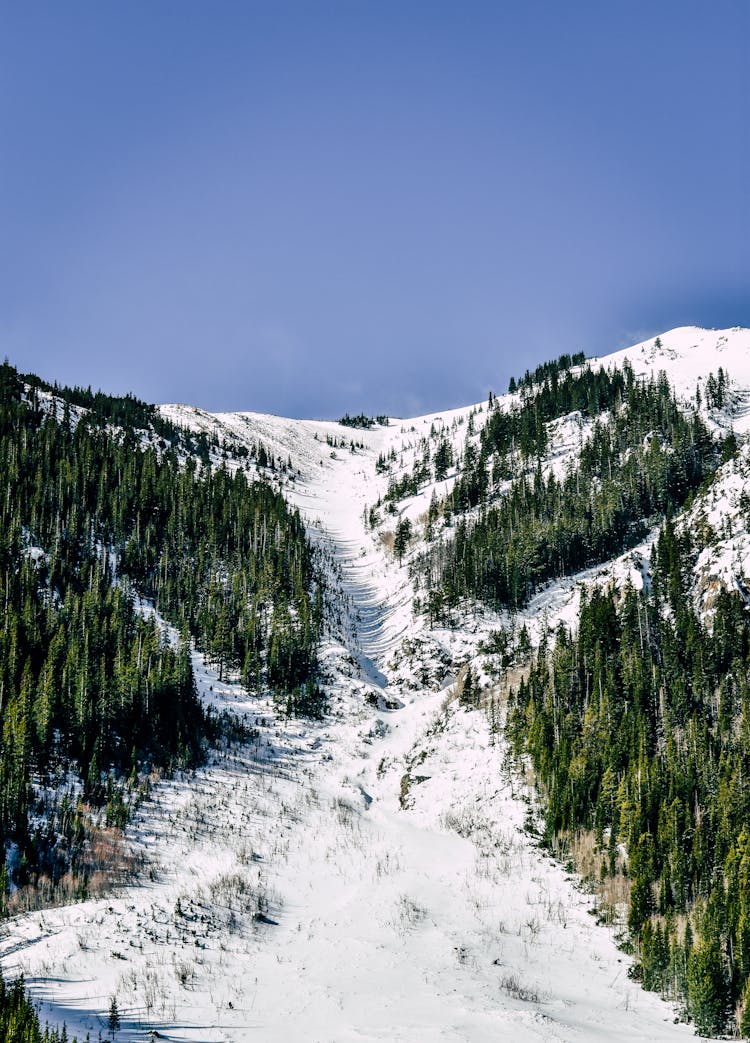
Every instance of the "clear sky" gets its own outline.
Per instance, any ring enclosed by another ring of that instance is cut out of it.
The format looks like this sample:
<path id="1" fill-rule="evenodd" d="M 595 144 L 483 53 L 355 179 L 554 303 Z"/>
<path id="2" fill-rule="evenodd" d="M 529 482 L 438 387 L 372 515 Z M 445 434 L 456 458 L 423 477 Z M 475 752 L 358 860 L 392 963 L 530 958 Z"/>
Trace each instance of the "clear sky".
<path id="1" fill-rule="evenodd" d="M 505 388 L 509 375 L 563 351 L 606 352 L 676 325 L 750 326 L 750 0 L 473 0 L 270 1 L 112 0 L 0 0 L 0 356 L 51 379 L 134 392 L 152 401 L 190 401 L 211 409 L 256 409 L 292 415 L 337 416 L 346 410 L 406 414 L 473 401 Z"/>

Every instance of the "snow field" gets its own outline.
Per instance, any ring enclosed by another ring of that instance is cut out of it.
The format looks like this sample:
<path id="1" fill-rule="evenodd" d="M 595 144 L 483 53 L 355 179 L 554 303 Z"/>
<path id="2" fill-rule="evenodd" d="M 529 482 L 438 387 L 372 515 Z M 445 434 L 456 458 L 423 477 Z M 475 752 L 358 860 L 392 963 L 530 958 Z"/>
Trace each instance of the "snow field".
<path id="1" fill-rule="evenodd" d="M 524 828 L 531 798 L 483 713 L 459 708 L 451 681 L 468 660 L 482 672 L 477 642 L 502 620 L 491 613 L 466 609 L 457 627 L 431 633 L 412 613 L 414 591 L 406 565 L 395 561 L 385 536 L 399 518 L 385 514 L 373 533 L 365 525 L 365 512 L 386 490 L 389 476 L 375 473 L 378 454 L 397 452 L 397 474 L 413 468 L 422 436 L 443 425 L 459 453 L 466 437 L 470 408 L 361 431 L 326 422 L 288 420 L 256 414 L 211 414 L 172 405 L 163 409 L 172 420 L 248 446 L 260 440 L 279 458 L 292 460 L 292 475 L 276 477 L 285 494 L 300 510 L 327 572 L 331 595 L 323 665 L 332 714 L 321 723 L 283 720 L 268 699 L 251 699 L 237 686 L 220 681 L 197 655 L 194 660 L 201 697 L 252 731 L 226 741 L 199 772 L 158 782 L 126 832 L 147 865 L 142 882 L 103 899 L 18 917 L 10 923 L 0 947 L 5 974 L 23 971 L 46 1016 L 81 1036 L 106 1032 L 106 1014 L 113 995 L 122 1015 L 121 1042 L 153 1038 L 210 1043 L 262 1041 L 386 1041 L 665 1040 L 691 1036 L 668 1005 L 631 982 L 610 930 L 598 924 L 574 879 L 541 851 Z M 750 385 L 750 340 L 746 332 L 675 331 L 662 336 L 663 359 L 653 359 L 648 346 L 632 349 L 642 366 L 669 364 L 689 387 L 694 359 L 704 374 L 723 364 L 732 378 Z M 581 583 L 645 581 L 650 541 L 615 562 L 545 589 L 523 614 L 533 635 L 541 621 L 575 623 Z M 557 422 L 548 467 L 562 467 L 581 443 L 580 417 Z M 430 484 L 398 508 L 418 524 L 435 487 Z M 473 417 L 477 433 L 486 418 L 486 406 Z M 346 447 L 332 448 L 325 439 L 346 440 Z"/>

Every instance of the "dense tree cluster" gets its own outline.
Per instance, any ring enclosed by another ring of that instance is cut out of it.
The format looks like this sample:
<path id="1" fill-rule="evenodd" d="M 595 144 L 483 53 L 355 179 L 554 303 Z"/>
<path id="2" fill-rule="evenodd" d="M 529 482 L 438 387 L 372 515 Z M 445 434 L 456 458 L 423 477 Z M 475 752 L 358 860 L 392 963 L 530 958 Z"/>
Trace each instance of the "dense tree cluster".
<path id="1" fill-rule="evenodd" d="M 19 379 L 33 392 L 45 392 L 60 402 L 79 407 L 90 413 L 92 419 L 101 423 L 107 423 L 120 427 L 151 432 L 173 444 L 187 444 L 195 451 L 197 437 L 163 417 L 156 406 L 145 402 L 130 394 L 115 396 L 88 388 L 62 386 L 55 382 L 51 384 L 33 374 L 22 374 Z"/>
<path id="2" fill-rule="evenodd" d="M 532 390 L 534 386 L 542 384 L 548 381 L 558 381 L 560 374 L 574 367 L 584 365 L 586 361 L 585 352 L 579 352 L 574 354 L 564 353 L 554 360 L 547 361 L 536 367 L 533 371 L 527 370 L 522 378 L 517 379 L 512 377 L 509 384 L 509 393 L 512 394 L 518 391 L 524 392 Z M 489 401 L 493 400 L 492 392 Z"/>
<path id="3" fill-rule="evenodd" d="M 555 419 L 577 411 L 583 417 L 595 417 L 618 406 L 634 382 L 632 370 L 627 363 L 622 369 L 586 368 L 575 374 L 567 370 L 561 380 L 555 368 L 541 383 L 530 383 L 520 402 L 507 409 L 493 409 L 481 433 L 478 454 L 472 465 L 486 464 L 494 453 L 499 459 L 500 471 L 507 475 L 515 453 L 523 460 L 542 456 L 547 452 L 549 437 L 546 425 Z"/>
<path id="4" fill-rule="evenodd" d="M 512 412 L 493 411 L 476 444 L 467 441 L 461 472 L 442 509 L 446 518 L 478 508 L 475 520 L 460 519 L 451 538 L 443 539 L 424 552 L 417 567 L 427 590 L 437 591 L 449 606 L 468 594 L 498 606 L 519 607 L 541 583 L 611 557 L 644 535 L 648 520 L 680 505 L 716 466 L 719 452 L 699 416 L 679 409 L 666 377 L 638 382 L 627 365 L 623 370 L 567 372 L 563 381 L 547 380 L 538 393 Z M 597 417 L 577 459 L 561 478 L 543 471 L 540 458 L 547 447 L 549 421 L 572 410 Z M 529 457 L 536 457 L 536 463 L 526 467 Z"/>
<path id="5" fill-rule="evenodd" d="M 593 831 L 604 877 L 620 871 L 620 844 L 625 846 L 630 887 L 628 923 L 637 956 L 636 974 L 648 988 L 680 1000 L 704 1035 L 735 1028 L 744 1036 L 750 1034 L 750 619 L 740 597 L 724 592 L 718 598 L 711 629 L 700 621 L 689 596 L 691 563 L 695 554 L 687 531 L 678 535 L 667 521 L 652 555 L 653 592 L 593 592 L 583 600 L 576 637 L 560 626 L 554 644 L 544 641 L 527 677 L 510 700 L 508 733 L 517 753 L 530 756 L 545 800 L 546 840 L 556 844 L 582 830 Z"/>
<path id="6" fill-rule="evenodd" d="M 727 401 L 729 382 L 727 375 L 721 366 L 719 367 L 717 375 L 710 373 L 706 381 L 705 388 L 705 397 L 706 405 L 708 409 L 716 410 L 723 409 Z"/>
<path id="7" fill-rule="evenodd" d="M 446 478 L 449 470 L 453 465 L 453 452 L 451 444 L 444 435 L 440 439 L 434 455 L 434 471 L 435 481 L 441 481 Z"/>
<path id="8" fill-rule="evenodd" d="M 179 457 L 174 449 L 143 443 L 131 427 L 112 428 L 103 406 L 72 421 L 67 406 L 62 416 L 7 364 L 0 368 L 0 466 L 4 479 L 0 527 L 0 844 L 15 840 L 21 856 L 14 873 L 61 871 L 54 835 L 47 845 L 29 831 L 30 781 L 54 764 L 76 766 L 91 801 L 104 802 L 108 797 L 101 773 L 114 768 L 130 774 L 139 762 L 191 761 L 198 755 L 203 726 L 190 663 L 190 637 L 224 672 L 240 670 L 247 683 L 291 694 L 290 709 L 319 710 L 316 650 L 322 615 L 321 593 L 314 581 L 311 554 L 300 519 L 268 485 Z M 169 644 L 154 621 L 138 610 L 137 596 L 148 597 L 181 634 L 181 641 Z"/>
<path id="9" fill-rule="evenodd" d="M 75 1039 L 69 1037 L 64 1027 L 60 1030 L 41 1027 L 36 1010 L 25 990 L 23 979 L 7 984 L 0 975 L 0 1037 L 4 1043 L 75 1043 Z"/>
<path id="10" fill-rule="evenodd" d="M 377 425 L 387 426 L 389 419 L 387 415 L 378 415 L 374 418 L 361 413 L 353 416 L 347 413 L 337 421 L 341 425 L 353 428 L 369 429 Z"/>
<path id="11" fill-rule="evenodd" d="M 391 476 L 385 495 L 374 504 L 375 511 L 383 502 L 391 513 L 395 513 L 397 504 L 409 497 L 416 496 L 424 485 L 430 482 L 433 476 L 436 482 L 444 480 L 454 463 L 453 449 L 444 432 L 436 432 L 433 427 L 429 437 L 421 439 L 421 452 L 417 457 L 410 471 L 406 471 L 399 477 Z M 381 453 L 376 461 L 376 472 L 387 473 L 397 458 L 393 448 L 388 457 Z M 438 442 L 431 461 L 430 440 Z"/>

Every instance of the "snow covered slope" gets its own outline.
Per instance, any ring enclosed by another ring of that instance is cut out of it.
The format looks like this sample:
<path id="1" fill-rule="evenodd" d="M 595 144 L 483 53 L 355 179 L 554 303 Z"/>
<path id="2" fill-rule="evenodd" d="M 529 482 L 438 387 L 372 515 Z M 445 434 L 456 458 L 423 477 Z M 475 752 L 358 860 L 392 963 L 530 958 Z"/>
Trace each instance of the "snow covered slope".
<path id="1" fill-rule="evenodd" d="M 710 419 L 725 426 L 732 425 L 737 433 L 744 433 L 750 430 L 750 329 L 739 327 L 726 330 L 710 330 L 689 326 L 674 329 L 659 336 L 597 359 L 590 359 L 590 365 L 621 366 L 628 359 L 636 376 L 656 376 L 663 370 L 679 396 L 695 402 L 696 389 L 700 387 L 704 400 L 706 383 L 710 374 L 717 375 L 720 366 L 729 377 L 731 394 L 727 409 L 708 414 Z"/>
<path id="2" fill-rule="evenodd" d="M 145 859 L 144 881 L 105 899 L 16 918 L 1 941 L 4 970 L 22 970 L 48 1017 L 96 1037 L 114 995 L 122 1015 L 121 1042 L 156 1038 L 187 1041 L 476 1041 L 487 1040 L 664 1041 L 692 1036 L 671 1008 L 627 978 L 628 962 L 572 877 L 542 853 L 524 828 L 530 797 L 483 713 L 459 708 L 454 680 L 467 661 L 482 669 L 477 644 L 499 621 L 483 609 L 466 613 L 455 627 L 433 631 L 413 612 L 414 585 L 391 547 L 397 521 L 408 516 L 419 533 L 432 496 L 451 487 L 455 464 L 438 484 L 430 480 L 369 523 L 370 510 L 395 479 L 414 470 L 426 440 L 448 439 L 455 459 L 479 433 L 488 413 L 483 404 L 361 430 L 322 421 L 299 421 L 253 413 L 212 414 L 187 406 L 164 406 L 163 413 L 176 423 L 215 435 L 228 447 L 214 462 L 261 472 L 278 484 L 302 514 L 329 576 L 328 638 L 323 659 L 332 713 L 324 723 L 286 722 L 267 699 L 250 699 L 238 686 L 220 682 L 196 655 L 195 664 L 202 697 L 230 712 L 242 727 L 197 775 L 160 782 L 129 828 L 130 841 Z M 629 358 L 637 374 L 665 369 L 686 399 L 722 365 L 731 380 L 732 402 L 713 422 L 745 431 L 750 374 L 750 331 L 678 331 L 600 360 L 607 366 Z M 549 587 L 524 612 L 532 634 L 540 619 L 575 621 L 580 583 L 643 577 L 649 542 L 615 562 Z M 556 421 L 547 467 L 560 467 L 576 453 L 586 430 L 579 417 Z M 257 463 L 260 444 L 285 466 L 271 472 Z M 723 478 L 744 484 L 745 470 Z M 515 396 L 500 396 L 499 408 L 508 408 Z"/>

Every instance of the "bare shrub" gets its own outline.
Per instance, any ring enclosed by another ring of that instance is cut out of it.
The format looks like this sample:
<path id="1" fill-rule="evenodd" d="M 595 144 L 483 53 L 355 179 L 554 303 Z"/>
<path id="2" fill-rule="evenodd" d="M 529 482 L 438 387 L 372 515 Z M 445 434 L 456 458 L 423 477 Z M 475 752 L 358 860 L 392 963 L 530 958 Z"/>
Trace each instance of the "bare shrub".
<path id="1" fill-rule="evenodd" d="M 510 996 L 523 1002 L 536 1003 L 540 1003 L 540 996 L 536 989 L 523 985 L 516 973 L 513 972 L 502 976 L 500 983 L 500 987 Z"/>
<path id="2" fill-rule="evenodd" d="M 184 960 L 178 960 L 174 966 L 175 976 L 182 988 L 187 988 L 194 979 L 196 974 L 195 963 Z"/>
<path id="3" fill-rule="evenodd" d="M 338 796 L 331 802 L 336 814 L 339 824 L 345 828 L 352 830 L 359 826 L 359 822 L 357 812 L 354 806 L 345 798 Z"/>
<path id="4" fill-rule="evenodd" d="M 598 850 L 594 830 L 580 830 L 576 831 L 568 840 L 568 846 L 571 857 L 578 873 L 586 880 L 593 881 L 599 877 L 602 860 L 602 852 Z"/>
<path id="5" fill-rule="evenodd" d="M 604 922 L 611 925 L 621 922 L 625 911 L 629 905 L 632 882 L 624 871 L 624 860 L 618 851 L 617 855 L 614 875 L 609 872 L 609 853 L 597 845 L 596 837 L 593 830 L 578 830 L 574 833 L 564 836 L 561 840 L 561 850 L 567 852 L 576 871 L 582 878 L 584 882 L 598 897 L 598 912 Z"/>
<path id="6" fill-rule="evenodd" d="M 379 539 L 382 545 L 387 551 L 392 552 L 394 547 L 395 539 L 395 533 L 391 530 L 387 530 L 379 533 Z"/>
<path id="7" fill-rule="evenodd" d="M 394 918 L 391 925 L 401 934 L 407 934 L 416 928 L 427 917 L 427 910 L 408 895 L 402 894 L 397 901 Z"/>
<path id="8" fill-rule="evenodd" d="M 632 884 L 632 880 L 624 874 L 621 869 L 612 877 L 607 876 L 599 883 L 600 908 L 607 923 L 615 923 L 620 921 L 623 911 L 629 907 Z"/>
<path id="9" fill-rule="evenodd" d="M 445 811 L 440 818 L 441 825 L 447 830 L 454 832 L 464 839 L 470 839 L 474 833 L 480 830 L 483 824 L 477 814 L 471 809 L 465 806 L 458 809 Z"/>
<path id="10" fill-rule="evenodd" d="M 103 827 L 96 825 L 89 820 L 85 825 L 85 840 L 76 873 L 69 871 L 55 879 L 46 874 L 33 875 L 28 884 L 16 890 L 8 899 L 8 914 L 12 916 L 20 913 L 34 911 L 84 900 L 91 897 L 100 897 L 110 892 L 114 886 L 135 879 L 144 864 L 144 858 L 134 853 L 127 845 L 120 829 L 113 827 Z"/>
<path id="11" fill-rule="evenodd" d="M 230 907 L 248 894 L 250 890 L 247 880 L 240 874 L 235 872 L 222 874 L 213 879 L 209 885 L 209 891 L 213 900 Z"/>

